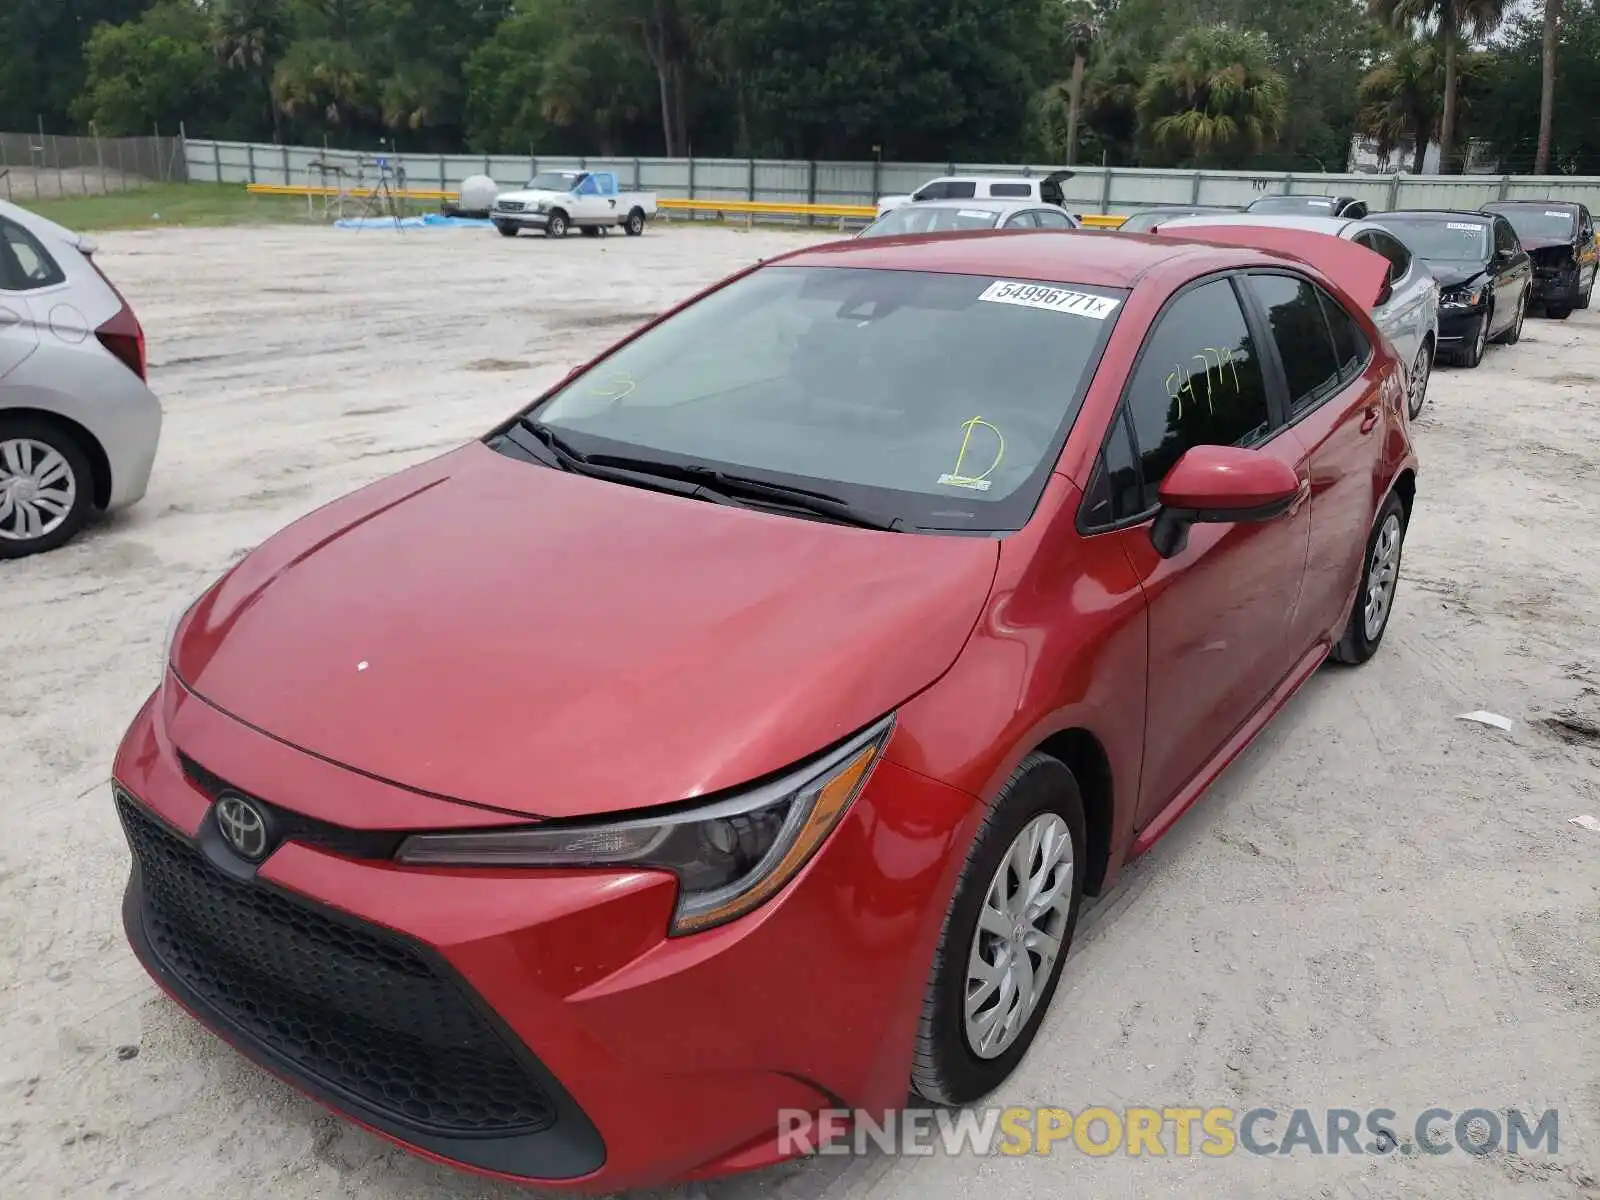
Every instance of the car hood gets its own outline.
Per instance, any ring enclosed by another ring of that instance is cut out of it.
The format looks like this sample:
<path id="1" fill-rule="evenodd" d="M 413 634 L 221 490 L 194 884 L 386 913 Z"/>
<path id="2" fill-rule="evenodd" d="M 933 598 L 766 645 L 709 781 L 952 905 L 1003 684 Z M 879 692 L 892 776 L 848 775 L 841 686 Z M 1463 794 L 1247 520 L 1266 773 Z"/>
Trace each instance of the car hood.
<path id="1" fill-rule="evenodd" d="M 533 816 L 564 817 L 639 808 L 710 794 L 779 770 L 856 731 L 936 680 L 956 660 L 987 600 L 998 559 L 997 540 L 881 532 L 729 507 L 591 479 L 521 462 L 474 443 L 341 499 L 291 525 L 247 556 L 199 600 L 177 629 L 172 661 L 180 680 L 215 707 L 286 743 L 407 788 Z"/>
<path id="2" fill-rule="evenodd" d="M 496 202 L 507 200 L 519 201 L 525 204 L 543 201 L 547 202 L 567 198 L 570 193 L 544 189 L 527 189 L 499 193 L 496 198 Z"/>
<path id="3" fill-rule="evenodd" d="M 1442 288 L 1449 288 L 1463 285 L 1486 273 L 1487 269 L 1483 262 L 1475 260 L 1449 260 L 1430 259 L 1424 260 L 1426 266 Z"/>

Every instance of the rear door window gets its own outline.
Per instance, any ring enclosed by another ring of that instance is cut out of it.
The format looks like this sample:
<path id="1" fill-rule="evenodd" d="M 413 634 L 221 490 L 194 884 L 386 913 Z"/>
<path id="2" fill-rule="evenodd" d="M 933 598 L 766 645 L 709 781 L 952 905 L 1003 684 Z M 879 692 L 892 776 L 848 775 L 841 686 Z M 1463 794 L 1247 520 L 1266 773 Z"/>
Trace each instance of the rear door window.
<path id="1" fill-rule="evenodd" d="M 1317 288 L 1307 280 L 1285 275 L 1251 275 L 1247 283 L 1265 314 L 1285 375 L 1292 418 L 1315 407 L 1340 385 L 1341 366 Z"/>
<path id="2" fill-rule="evenodd" d="M 949 199 L 957 199 L 974 198 L 976 194 L 976 182 L 969 180 L 955 180 L 946 182 L 942 198 Z"/>
<path id="3" fill-rule="evenodd" d="M 1317 291 L 1329 326 L 1338 367 L 1339 383 L 1347 383 L 1363 371 L 1370 356 L 1370 346 L 1355 319 L 1335 299 L 1318 287 Z"/>
<path id="4" fill-rule="evenodd" d="M 1389 277 L 1391 283 L 1398 282 L 1410 269 L 1412 257 L 1408 249 L 1396 238 L 1382 230 L 1373 230 L 1369 235 L 1369 243 L 1372 249 L 1381 254 L 1390 261 L 1391 267 Z"/>
<path id="5" fill-rule="evenodd" d="M 1034 214 L 1038 223 L 1042 228 L 1055 229 L 1069 229 L 1074 227 L 1071 218 L 1064 213 L 1050 210 L 1039 210 Z"/>
<path id="6" fill-rule="evenodd" d="M 1023 211 L 1012 214 L 1005 223 L 1005 228 L 1021 228 L 1034 229 L 1038 228 L 1038 222 L 1037 215 L 1030 211 Z"/>

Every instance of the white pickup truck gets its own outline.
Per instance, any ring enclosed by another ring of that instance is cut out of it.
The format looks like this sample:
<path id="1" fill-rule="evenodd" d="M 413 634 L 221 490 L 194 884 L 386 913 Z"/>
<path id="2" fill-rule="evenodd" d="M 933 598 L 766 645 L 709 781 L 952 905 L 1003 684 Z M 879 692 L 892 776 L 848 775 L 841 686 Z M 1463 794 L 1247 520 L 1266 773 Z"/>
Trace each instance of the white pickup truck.
<path id="1" fill-rule="evenodd" d="M 539 172 L 524 189 L 499 194 L 489 215 L 500 235 L 513 238 L 524 228 L 542 229 L 547 236 L 564 237 L 572 227 L 580 228 L 586 236 L 598 236 L 615 226 L 621 226 L 630 237 L 642 234 L 646 222 L 657 214 L 657 200 L 654 193 L 620 191 L 615 173 L 572 170 Z"/>

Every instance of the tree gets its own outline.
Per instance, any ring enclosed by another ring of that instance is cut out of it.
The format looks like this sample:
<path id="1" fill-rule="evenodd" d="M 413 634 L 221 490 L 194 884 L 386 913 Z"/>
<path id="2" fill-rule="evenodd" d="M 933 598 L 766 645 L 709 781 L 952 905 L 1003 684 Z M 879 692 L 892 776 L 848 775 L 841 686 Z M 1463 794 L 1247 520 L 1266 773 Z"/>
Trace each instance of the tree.
<path id="1" fill-rule="evenodd" d="M 1072 56 L 1072 65 L 1068 93 L 1068 108 L 1065 161 L 1069 165 L 1076 164 L 1079 141 L 1079 127 L 1082 110 L 1085 70 L 1090 51 L 1098 33 L 1093 10 L 1084 0 L 1076 0 L 1065 8 L 1065 34 Z"/>
<path id="2" fill-rule="evenodd" d="M 1406 144 L 1412 147 L 1412 174 L 1423 173 L 1426 150 L 1438 131 L 1444 91 L 1443 57 L 1432 39 L 1413 37 L 1397 42 L 1376 67 L 1362 78 L 1356 93 L 1362 106 L 1358 114 L 1358 128 L 1376 141 L 1379 153 L 1386 157 Z"/>
<path id="3" fill-rule="evenodd" d="M 186 0 L 163 0 L 135 20 L 116 25 L 99 24 L 90 35 L 85 51 L 86 77 L 84 89 L 72 105 L 72 116 L 108 136 L 145 134 L 158 123 L 175 130 L 190 104 L 216 104 L 217 63 L 206 51 L 210 26 L 204 13 Z"/>
<path id="4" fill-rule="evenodd" d="M 282 141 L 280 111 L 272 97 L 271 82 L 276 65 L 287 45 L 290 26 L 285 0 L 213 0 L 211 40 L 215 54 L 227 68 L 241 73 L 250 79 L 262 111 L 270 125 L 274 142 Z"/>
<path id="5" fill-rule="evenodd" d="M 1149 73 L 1136 101 L 1142 125 L 1153 146 L 1172 152 L 1190 164 L 1240 165 L 1249 156 L 1274 144 L 1287 118 L 1288 90 L 1284 77 L 1270 65 L 1271 47 L 1263 35 L 1226 26 L 1201 27 L 1181 36 Z"/>
<path id="6" fill-rule="evenodd" d="M 1455 155 L 1461 41 L 1462 37 L 1485 38 L 1501 25 L 1513 0 L 1368 0 L 1371 14 L 1397 30 L 1435 30 L 1444 48 L 1444 90 L 1439 137 L 1441 174 L 1459 173 L 1460 164 Z"/>
<path id="7" fill-rule="evenodd" d="M 136 19 L 150 4 L 151 0 L 0 0 L 0 130 L 32 130 L 41 117 L 47 128 L 59 129 L 67 127 L 71 105 L 83 89 L 86 71 L 83 53 L 93 30 L 101 23 L 114 25 Z"/>
<path id="8" fill-rule="evenodd" d="M 1474 131 L 1488 142 L 1505 172 L 1524 169 L 1534 162 L 1540 117 L 1543 67 L 1543 23 L 1540 11 L 1521 11 L 1512 17 L 1496 44 L 1483 57 L 1473 119 Z M 1593 100 L 1600 92 L 1600 4 L 1564 4 L 1561 22 L 1561 68 L 1554 80 L 1550 156 L 1546 170 L 1552 174 L 1600 174 L 1600 108 Z"/>
<path id="9" fill-rule="evenodd" d="M 1558 42 L 1562 0 L 1545 0 L 1543 16 L 1541 95 L 1538 140 L 1533 174 L 1538 175 L 1547 174 L 1549 166 L 1553 121 Z"/>

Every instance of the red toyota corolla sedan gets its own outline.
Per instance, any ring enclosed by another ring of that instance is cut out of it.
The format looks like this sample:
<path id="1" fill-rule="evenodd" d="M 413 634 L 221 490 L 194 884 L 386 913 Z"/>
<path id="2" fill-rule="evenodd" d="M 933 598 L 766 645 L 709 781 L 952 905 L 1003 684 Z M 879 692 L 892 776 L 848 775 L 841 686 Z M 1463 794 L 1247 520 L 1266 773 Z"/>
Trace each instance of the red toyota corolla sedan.
<path id="1" fill-rule="evenodd" d="M 1080 904 L 1159 837 L 1327 657 L 1355 664 L 1374 654 L 1390 617 L 1415 480 L 1403 367 L 1366 316 L 1388 264 L 1362 247 L 1310 234 L 1275 250 L 1150 238 L 1001 233 L 835 243 L 769 261 L 716 286 L 600 357 L 485 438 L 350 495 L 296 522 L 233 567 L 175 624 L 162 685 L 137 716 L 114 763 L 115 801 L 134 855 L 124 917 L 135 952 L 166 991 L 246 1055 L 355 1121 L 425 1156 L 512 1179 L 606 1191 L 749 1169 L 780 1158 L 779 1110 L 900 1107 L 909 1086 L 936 1103 L 973 1102 L 1008 1077 L 1035 1036 L 1061 972 Z"/>

